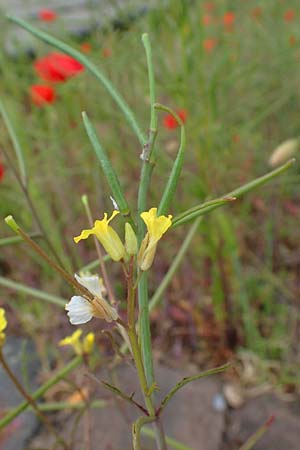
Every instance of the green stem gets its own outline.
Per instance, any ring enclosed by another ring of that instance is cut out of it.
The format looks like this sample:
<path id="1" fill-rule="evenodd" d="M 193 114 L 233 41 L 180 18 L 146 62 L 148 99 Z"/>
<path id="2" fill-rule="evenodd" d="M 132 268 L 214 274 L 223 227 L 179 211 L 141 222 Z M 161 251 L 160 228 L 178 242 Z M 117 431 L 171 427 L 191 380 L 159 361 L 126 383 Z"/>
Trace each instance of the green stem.
<path id="1" fill-rule="evenodd" d="M 166 440 L 167 444 L 171 446 L 173 449 L 178 450 L 195 450 L 190 447 L 168 436 L 166 436 Z M 155 435 L 154 431 L 147 427 L 143 427 L 141 430 L 141 433 L 153 439 L 155 438 Z"/>
<path id="2" fill-rule="evenodd" d="M 148 412 L 150 416 L 155 416 L 155 410 L 149 395 L 149 391 L 142 358 L 141 352 L 136 333 L 135 327 L 127 329 L 127 330 L 135 363 L 137 371 L 140 384 L 143 394 L 145 402 Z"/>
<path id="3" fill-rule="evenodd" d="M 154 382 L 154 373 L 152 353 L 151 333 L 150 324 L 149 309 L 148 286 L 148 276 L 147 272 L 143 272 L 140 277 L 138 286 L 139 306 L 139 335 L 145 370 L 148 386 L 151 386 Z"/>
<path id="4" fill-rule="evenodd" d="M 33 393 L 31 395 L 32 400 L 36 400 L 43 396 L 50 388 L 56 384 L 62 379 L 64 378 L 72 371 L 82 362 L 82 356 L 77 356 L 68 364 L 63 368 L 53 377 L 45 383 Z M 0 420 L 0 430 L 6 426 L 13 421 L 14 417 L 15 418 L 25 410 L 27 409 L 30 404 L 27 400 L 19 405 L 13 409 Z"/>
<path id="5" fill-rule="evenodd" d="M 149 89 L 151 105 L 150 118 L 150 129 L 149 140 L 144 149 L 141 157 L 143 162 L 142 165 L 138 196 L 138 242 L 141 243 L 145 229 L 144 224 L 139 215 L 147 209 L 147 197 L 153 166 L 153 153 L 155 141 L 157 133 L 157 117 L 155 107 L 155 81 L 152 60 L 151 47 L 149 38 L 147 34 L 143 34 L 142 39 L 145 48 L 147 61 L 149 84 Z M 150 324 L 148 298 L 148 287 L 147 274 L 143 273 L 139 280 L 138 287 L 139 309 L 139 334 L 146 376 L 149 386 L 153 384 L 154 380 Z"/>
<path id="6" fill-rule="evenodd" d="M 15 221 L 12 216 L 6 216 L 5 221 L 10 228 L 17 234 L 22 237 L 24 241 L 28 243 L 34 251 L 48 263 L 53 269 L 73 287 L 79 291 L 88 301 L 93 301 L 94 297 L 89 290 L 84 287 L 71 275 L 56 263 L 45 253 L 43 249 L 36 244 L 29 236 L 26 232 L 23 231 Z"/>

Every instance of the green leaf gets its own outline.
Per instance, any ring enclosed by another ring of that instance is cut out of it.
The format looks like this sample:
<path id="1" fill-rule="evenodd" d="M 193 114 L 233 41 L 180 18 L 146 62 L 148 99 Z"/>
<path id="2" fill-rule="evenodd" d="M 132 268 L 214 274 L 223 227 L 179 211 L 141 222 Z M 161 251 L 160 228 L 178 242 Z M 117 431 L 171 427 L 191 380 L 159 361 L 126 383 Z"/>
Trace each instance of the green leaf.
<path id="1" fill-rule="evenodd" d="M 160 110 L 165 111 L 173 115 L 180 125 L 181 127 L 180 144 L 178 152 L 172 168 L 171 173 L 161 199 L 158 209 L 158 215 L 165 214 L 168 212 L 170 204 L 174 196 L 183 165 L 185 152 L 186 141 L 185 128 L 183 123 L 179 116 L 173 111 L 171 109 L 160 104 L 155 104 L 155 108 Z"/>
<path id="2" fill-rule="evenodd" d="M 285 171 L 291 167 L 294 163 L 296 159 L 292 159 L 286 163 L 278 168 L 260 177 L 255 179 L 248 183 L 226 194 L 221 198 L 204 203 L 196 206 L 190 209 L 185 211 L 174 218 L 172 222 L 172 226 L 175 227 L 186 223 L 195 218 L 203 215 L 208 213 L 217 208 L 240 197 L 245 194 L 265 184 Z"/>
<path id="3" fill-rule="evenodd" d="M 103 85 L 120 108 L 129 124 L 142 145 L 146 142 L 146 138 L 143 134 L 132 111 L 120 94 L 106 77 L 98 68 L 95 64 L 91 62 L 88 58 L 79 51 L 73 48 L 64 42 L 52 36 L 47 33 L 36 28 L 29 23 L 17 17 L 8 15 L 7 18 L 18 25 L 25 29 L 32 34 L 48 44 L 66 53 L 73 57 L 86 67 Z"/>
<path id="4" fill-rule="evenodd" d="M 174 386 L 162 401 L 160 407 L 158 408 L 157 415 L 161 413 L 168 403 L 177 392 L 179 390 L 187 384 L 193 381 L 212 375 L 222 372 L 228 369 L 231 365 L 230 364 L 226 364 L 224 365 L 216 368 L 210 369 L 194 376 L 184 378 Z"/>
<path id="5" fill-rule="evenodd" d="M 85 128 L 91 143 L 105 175 L 112 192 L 113 197 L 117 204 L 120 211 L 123 216 L 128 216 L 130 213 L 129 206 L 126 200 L 124 195 L 118 178 L 112 166 L 108 157 L 97 136 L 94 128 L 86 113 L 83 111 L 82 115 Z"/>

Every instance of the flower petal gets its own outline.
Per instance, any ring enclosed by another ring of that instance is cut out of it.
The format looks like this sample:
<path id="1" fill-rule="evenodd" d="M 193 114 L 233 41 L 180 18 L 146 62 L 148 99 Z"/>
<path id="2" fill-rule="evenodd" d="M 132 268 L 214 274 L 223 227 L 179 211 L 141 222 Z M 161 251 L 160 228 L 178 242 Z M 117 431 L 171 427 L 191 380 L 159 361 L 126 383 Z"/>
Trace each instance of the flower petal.
<path id="1" fill-rule="evenodd" d="M 88 276 L 84 276 L 80 277 L 79 275 L 75 274 L 75 278 L 77 282 L 87 289 L 95 296 L 102 298 L 104 293 L 105 293 L 105 289 L 103 285 L 101 285 L 101 283 L 100 278 L 96 275 Z"/>
<path id="2" fill-rule="evenodd" d="M 76 325 L 85 323 L 92 319 L 93 315 L 93 309 L 89 302 L 80 296 L 73 296 L 70 301 L 70 302 L 66 304 L 65 308 L 68 312 L 68 314 L 71 324 Z"/>

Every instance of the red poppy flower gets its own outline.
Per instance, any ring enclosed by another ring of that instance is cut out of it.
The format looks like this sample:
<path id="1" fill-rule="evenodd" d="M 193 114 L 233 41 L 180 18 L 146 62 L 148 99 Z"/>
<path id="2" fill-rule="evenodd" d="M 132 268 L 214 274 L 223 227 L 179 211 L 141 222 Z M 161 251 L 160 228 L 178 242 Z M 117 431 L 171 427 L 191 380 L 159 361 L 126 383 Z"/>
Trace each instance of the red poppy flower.
<path id="1" fill-rule="evenodd" d="M 290 22 L 294 21 L 295 17 L 295 11 L 292 9 L 287 10 L 284 14 L 284 19 L 286 22 Z"/>
<path id="2" fill-rule="evenodd" d="M 3 179 L 5 174 L 5 170 L 4 166 L 0 161 L 0 183 Z"/>
<path id="3" fill-rule="evenodd" d="M 231 11 L 229 11 L 225 13 L 223 17 L 223 23 L 224 27 L 228 29 L 232 29 L 233 25 L 234 25 L 235 17 L 235 13 Z"/>
<path id="4" fill-rule="evenodd" d="M 80 46 L 80 50 L 84 53 L 90 53 L 92 49 L 92 47 L 90 43 L 88 42 L 82 42 Z"/>
<path id="5" fill-rule="evenodd" d="M 79 73 L 84 70 L 84 66 L 80 63 L 74 58 L 68 55 L 62 53 L 54 52 L 44 57 L 39 59 L 34 63 L 34 67 L 38 75 L 44 80 L 56 83 L 59 82 L 63 82 Z"/>
<path id="6" fill-rule="evenodd" d="M 167 129 L 174 129 L 178 127 L 180 125 L 172 114 L 168 114 L 164 117 L 163 122 L 163 126 Z M 184 123 L 185 123 L 187 116 L 187 112 L 185 109 L 181 109 L 176 111 L 177 114 L 182 121 Z"/>
<path id="7" fill-rule="evenodd" d="M 55 96 L 55 91 L 52 86 L 42 85 L 32 85 L 30 88 L 30 96 L 33 103 L 38 106 L 42 106 L 47 103 L 53 103 L 55 100 L 56 94 Z"/>
<path id="8" fill-rule="evenodd" d="M 57 15 L 56 12 L 50 9 L 48 9 L 44 8 L 46 9 L 42 9 L 38 12 L 38 16 L 40 20 L 47 22 L 51 22 L 57 19 Z"/>
<path id="9" fill-rule="evenodd" d="M 214 48 L 215 48 L 217 44 L 217 40 L 213 38 L 208 38 L 203 41 L 203 47 L 206 53 L 211 53 Z"/>

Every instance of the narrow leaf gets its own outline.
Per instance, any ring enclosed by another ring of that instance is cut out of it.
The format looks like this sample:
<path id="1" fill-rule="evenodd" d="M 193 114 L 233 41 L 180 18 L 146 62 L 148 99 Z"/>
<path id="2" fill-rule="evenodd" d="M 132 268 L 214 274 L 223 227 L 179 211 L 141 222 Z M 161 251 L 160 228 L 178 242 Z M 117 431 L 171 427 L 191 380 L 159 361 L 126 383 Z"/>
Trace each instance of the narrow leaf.
<path id="1" fill-rule="evenodd" d="M 199 216 L 201 216 L 231 201 L 236 199 L 249 192 L 265 184 L 291 167 L 294 163 L 296 159 L 292 159 L 286 163 L 278 168 L 260 177 L 255 179 L 248 183 L 230 192 L 219 199 L 214 200 L 201 204 L 190 209 L 185 211 L 174 218 L 172 224 L 173 227 L 181 225 Z"/>
<path id="2" fill-rule="evenodd" d="M 121 95 L 95 64 L 91 62 L 88 58 L 79 51 L 73 48 L 64 42 L 33 26 L 28 22 L 14 16 L 7 15 L 7 18 L 11 21 L 20 26 L 32 34 L 48 44 L 66 53 L 73 57 L 86 67 L 103 85 L 120 108 L 129 124 L 142 145 L 146 142 L 146 138 L 143 134 L 131 109 Z"/>
<path id="3" fill-rule="evenodd" d="M 253 447 L 256 443 L 268 430 L 272 424 L 274 420 L 274 416 L 270 416 L 268 420 L 260 427 L 259 427 L 257 431 L 251 435 L 245 443 L 238 449 L 241 450 L 249 450 L 253 448 Z"/>
<path id="4" fill-rule="evenodd" d="M 122 215 L 127 216 L 130 214 L 129 207 L 124 195 L 118 178 L 110 162 L 110 161 L 97 136 L 94 128 L 86 113 L 83 111 L 82 115 L 85 128 L 91 143 L 105 175 L 112 192 L 114 198 L 117 204 Z"/>
<path id="5" fill-rule="evenodd" d="M 155 108 L 168 112 L 173 115 L 180 125 L 181 127 L 180 144 L 178 152 L 175 160 L 173 165 L 171 173 L 161 199 L 158 209 L 158 213 L 159 215 L 167 213 L 171 202 L 174 196 L 178 182 L 181 172 L 184 160 L 185 149 L 186 143 L 185 128 L 183 123 L 179 116 L 173 111 L 169 108 L 159 104 L 155 104 Z"/>
<path id="6" fill-rule="evenodd" d="M 216 368 L 210 369 L 194 376 L 184 378 L 174 386 L 162 401 L 160 406 L 158 409 L 157 415 L 161 413 L 168 403 L 177 392 L 179 390 L 187 384 L 193 381 L 212 375 L 222 372 L 228 369 L 231 365 L 230 364 L 226 364 L 224 365 Z"/>

